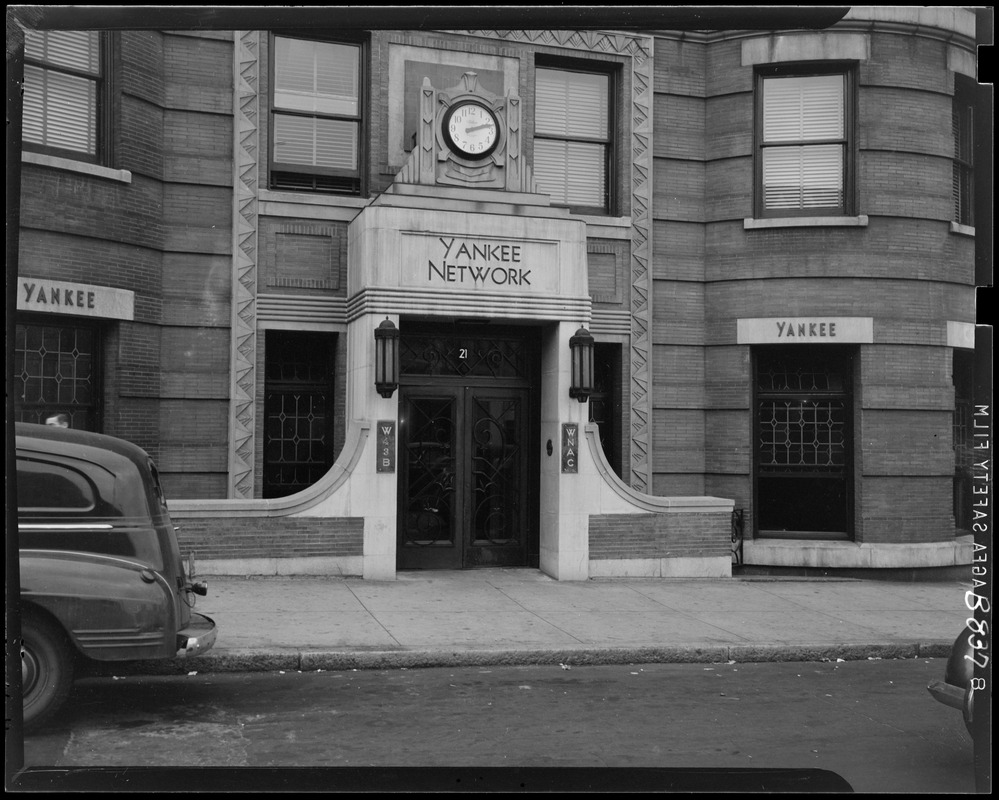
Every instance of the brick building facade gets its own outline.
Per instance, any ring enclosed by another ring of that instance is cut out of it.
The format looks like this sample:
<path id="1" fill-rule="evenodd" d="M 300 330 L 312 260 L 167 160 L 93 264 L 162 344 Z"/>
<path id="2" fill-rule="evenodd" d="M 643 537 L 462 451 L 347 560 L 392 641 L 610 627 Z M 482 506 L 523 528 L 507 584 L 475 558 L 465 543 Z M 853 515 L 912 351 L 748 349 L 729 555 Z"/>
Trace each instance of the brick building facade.
<path id="1" fill-rule="evenodd" d="M 732 509 L 744 520 L 743 562 L 760 566 L 905 569 L 969 564 L 967 453 L 976 282 L 970 109 L 976 109 L 975 14 L 962 8 L 856 8 L 820 29 L 689 31 L 412 31 L 134 30 L 27 36 L 14 386 L 19 420 L 68 411 L 75 425 L 126 438 L 148 450 L 159 468 L 182 542 L 205 571 L 317 572 L 391 576 L 397 568 L 500 563 L 536 566 L 557 577 L 730 574 Z M 447 112 L 464 97 L 495 110 L 503 129 L 489 159 L 459 152 L 447 140 Z M 85 80 L 95 96 L 92 143 L 60 140 L 42 111 L 58 100 L 57 81 Z M 374 329 L 385 317 L 401 332 L 401 387 L 388 399 L 374 392 Z M 596 380 L 586 404 L 570 400 L 569 336 L 583 325 L 594 338 Z M 516 437 L 517 462 L 504 462 L 505 499 L 481 478 L 487 445 L 472 431 L 481 425 Z M 548 98 L 563 84 L 607 118 L 594 131 L 573 127 L 573 101 L 556 114 Z M 433 467 L 411 428 L 422 413 L 435 436 L 448 435 L 448 467 Z M 460 264 L 492 285 L 440 266 L 460 241 L 481 260 Z M 556 465 L 567 430 L 582 438 L 578 473 Z M 392 421 L 392 471 L 375 470 L 382 422 Z M 484 367 L 447 359 L 482 346 Z M 431 398 L 449 403 L 447 426 L 428 411 Z M 90 48 L 90 68 L 63 58 Z M 425 555 L 450 548 L 457 562 Z"/>

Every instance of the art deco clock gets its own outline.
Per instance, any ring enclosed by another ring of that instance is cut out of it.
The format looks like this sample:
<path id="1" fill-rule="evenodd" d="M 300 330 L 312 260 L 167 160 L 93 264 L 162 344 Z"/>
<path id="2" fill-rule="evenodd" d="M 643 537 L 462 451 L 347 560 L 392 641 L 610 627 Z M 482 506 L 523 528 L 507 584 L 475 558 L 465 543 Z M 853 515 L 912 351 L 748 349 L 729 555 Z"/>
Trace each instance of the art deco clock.
<path id="1" fill-rule="evenodd" d="M 495 113 L 484 105 L 474 101 L 465 100 L 455 103 L 443 116 L 442 129 L 444 140 L 448 147 L 459 156 L 471 159 L 484 158 L 494 151 L 499 142 L 499 122 Z"/>

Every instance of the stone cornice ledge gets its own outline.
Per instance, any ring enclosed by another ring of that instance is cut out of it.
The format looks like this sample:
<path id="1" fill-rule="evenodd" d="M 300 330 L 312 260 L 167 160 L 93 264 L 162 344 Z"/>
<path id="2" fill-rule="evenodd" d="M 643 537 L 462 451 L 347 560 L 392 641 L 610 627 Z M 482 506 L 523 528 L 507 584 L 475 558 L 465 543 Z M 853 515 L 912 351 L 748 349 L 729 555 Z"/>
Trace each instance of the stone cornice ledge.
<path id="1" fill-rule="evenodd" d="M 371 430 L 372 422 L 355 420 L 348 427 L 346 440 L 339 456 L 326 475 L 315 484 L 302 492 L 282 498 L 268 499 L 186 500 L 168 500 L 168 507 L 174 521 L 195 517 L 258 517 L 289 516 L 311 508 L 335 492 L 344 485 L 357 465 Z"/>
<path id="2" fill-rule="evenodd" d="M 599 441 L 599 428 L 595 423 L 588 423 L 584 429 L 590 453 L 603 479 L 622 499 L 641 510 L 654 513 L 723 513 L 730 514 L 734 506 L 734 500 L 708 496 L 694 496 L 666 497 L 650 495 L 638 492 L 623 482 L 610 467 Z"/>
<path id="3" fill-rule="evenodd" d="M 797 227 L 867 227 L 869 223 L 869 215 L 860 215 L 856 216 L 827 216 L 767 218 L 763 219 L 747 218 L 743 220 L 744 229 L 763 229 Z"/>
<path id="4" fill-rule="evenodd" d="M 64 170 L 106 179 L 128 184 L 132 183 L 132 173 L 127 170 L 110 168 L 87 162 L 27 151 L 23 151 L 21 156 L 22 162 Z"/>

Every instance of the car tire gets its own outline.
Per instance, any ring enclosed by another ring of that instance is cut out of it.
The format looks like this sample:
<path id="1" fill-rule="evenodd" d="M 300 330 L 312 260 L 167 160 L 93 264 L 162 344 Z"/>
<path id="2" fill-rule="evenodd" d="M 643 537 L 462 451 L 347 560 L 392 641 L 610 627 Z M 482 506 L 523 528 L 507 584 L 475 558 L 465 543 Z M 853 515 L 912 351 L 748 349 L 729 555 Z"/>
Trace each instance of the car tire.
<path id="1" fill-rule="evenodd" d="M 24 613 L 22 620 L 22 692 L 23 720 L 25 728 L 35 728 L 50 720 L 66 700 L 72 687 L 74 667 L 73 653 L 62 630 L 47 618 L 37 613 Z"/>

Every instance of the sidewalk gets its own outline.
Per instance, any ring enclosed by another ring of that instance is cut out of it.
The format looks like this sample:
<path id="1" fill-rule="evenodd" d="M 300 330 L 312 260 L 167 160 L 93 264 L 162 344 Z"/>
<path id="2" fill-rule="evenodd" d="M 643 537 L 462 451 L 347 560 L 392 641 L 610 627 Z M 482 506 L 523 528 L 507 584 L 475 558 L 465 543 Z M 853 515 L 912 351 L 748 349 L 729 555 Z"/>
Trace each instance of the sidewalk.
<path id="1" fill-rule="evenodd" d="M 357 578 L 289 577 L 208 577 L 208 596 L 199 598 L 196 610 L 216 620 L 219 636 L 212 652 L 186 661 L 135 663 L 131 672 L 299 670 L 553 663 L 569 665 L 656 662 L 793 661 L 875 658 L 945 657 L 967 617 L 963 582 L 902 583 L 848 579 L 608 579 L 561 583 L 534 569 L 488 569 L 471 571 L 400 572 L 396 581 L 368 581 Z"/>

